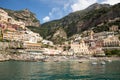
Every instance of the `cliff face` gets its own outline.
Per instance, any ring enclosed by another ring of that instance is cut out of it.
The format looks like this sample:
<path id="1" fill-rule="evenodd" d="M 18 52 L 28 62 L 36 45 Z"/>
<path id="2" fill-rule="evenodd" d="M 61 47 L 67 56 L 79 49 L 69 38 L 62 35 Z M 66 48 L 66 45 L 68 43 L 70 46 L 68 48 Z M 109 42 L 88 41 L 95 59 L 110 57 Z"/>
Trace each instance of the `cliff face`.
<path id="1" fill-rule="evenodd" d="M 67 39 L 67 35 L 65 31 L 61 28 L 60 28 L 54 33 L 53 38 L 55 38 L 60 37 L 64 39 Z"/>
<path id="2" fill-rule="evenodd" d="M 25 23 L 25 26 L 32 26 L 39 27 L 40 26 L 40 22 L 39 21 L 36 17 L 34 13 L 33 13 L 27 9 L 17 11 L 1 8 L 4 10 L 8 13 L 8 15 L 15 19 L 17 21 L 21 21 Z"/>
<path id="3" fill-rule="evenodd" d="M 56 31 L 53 35 L 52 37 L 51 35 L 51 40 L 55 42 L 53 43 L 59 43 L 60 44 L 67 39 L 67 35 L 65 31 L 63 30 L 65 29 L 60 28 L 57 30 Z"/>

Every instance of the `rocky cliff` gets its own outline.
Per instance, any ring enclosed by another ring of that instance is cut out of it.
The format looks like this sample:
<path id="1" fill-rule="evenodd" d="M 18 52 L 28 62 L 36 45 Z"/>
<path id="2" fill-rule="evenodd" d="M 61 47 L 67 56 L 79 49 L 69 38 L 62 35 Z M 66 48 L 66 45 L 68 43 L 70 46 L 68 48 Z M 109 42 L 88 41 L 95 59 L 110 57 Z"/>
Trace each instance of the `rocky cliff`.
<path id="1" fill-rule="evenodd" d="M 51 40 L 55 42 L 53 43 L 59 43 L 60 45 L 63 41 L 67 40 L 67 35 L 63 28 L 61 27 L 57 30 L 56 31 L 53 35 L 52 37 L 51 35 Z"/>
<path id="2" fill-rule="evenodd" d="M 15 20 L 24 22 L 25 24 L 25 26 L 32 26 L 39 27 L 40 26 L 40 22 L 39 21 L 36 17 L 34 13 L 33 13 L 27 9 L 16 11 L 8 9 L 2 8 L 1 9 L 5 10 L 8 14 L 10 16 L 15 19 Z"/>

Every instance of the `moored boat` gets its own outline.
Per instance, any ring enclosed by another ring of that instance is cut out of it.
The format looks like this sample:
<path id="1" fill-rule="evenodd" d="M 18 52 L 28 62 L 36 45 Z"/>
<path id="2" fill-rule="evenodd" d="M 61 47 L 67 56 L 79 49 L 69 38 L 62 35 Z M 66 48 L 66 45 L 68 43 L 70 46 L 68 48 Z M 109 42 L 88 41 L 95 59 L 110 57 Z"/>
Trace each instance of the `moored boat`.
<path id="1" fill-rule="evenodd" d="M 93 65 L 96 65 L 98 63 L 96 62 L 92 62 Z"/>
<path id="2" fill-rule="evenodd" d="M 99 64 L 103 65 L 107 64 L 103 61 Z"/>

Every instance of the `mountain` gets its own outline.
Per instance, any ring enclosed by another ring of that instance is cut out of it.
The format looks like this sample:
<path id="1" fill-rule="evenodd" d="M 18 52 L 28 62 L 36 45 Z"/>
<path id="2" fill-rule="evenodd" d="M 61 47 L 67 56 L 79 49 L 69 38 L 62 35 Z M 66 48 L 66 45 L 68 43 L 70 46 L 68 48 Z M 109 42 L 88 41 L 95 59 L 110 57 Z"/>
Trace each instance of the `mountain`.
<path id="1" fill-rule="evenodd" d="M 102 8 L 109 8 L 111 6 L 108 4 L 101 4 L 95 3 L 89 6 L 89 7 L 84 10 L 85 12 L 85 10 L 88 11 L 89 11 Z"/>
<path id="2" fill-rule="evenodd" d="M 119 21 L 120 21 L 119 17 L 120 19 L 120 3 L 117 4 L 112 6 L 108 4 L 100 4 L 96 3 L 83 10 L 71 13 L 70 14 L 66 16 L 61 19 L 48 22 L 45 23 L 41 25 L 40 29 L 39 27 L 39 32 L 43 37 L 48 39 L 52 39 L 54 34 L 56 34 L 56 30 L 58 30 L 61 26 L 62 28 L 66 33 L 68 38 L 75 34 L 80 33 L 82 33 L 84 31 L 92 28 L 95 32 L 99 32 L 101 31 L 108 30 L 109 25 L 115 24 L 120 26 Z M 115 21 L 113 22 L 115 23 L 107 23 L 111 20 Z M 103 24 L 101 27 L 98 25 Z M 117 18 L 117 22 L 116 20 Z"/>
<path id="3" fill-rule="evenodd" d="M 39 27 L 40 26 L 40 22 L 39 21 L 36 17 L 34 13 L 33 13 L 27 9 L 17 11 L 3 8 L 0 8 L 1 9 L 5 10 L 8 14 L 10 16 L 16 20 L 17 21 L 21 21 L 25 23 L 25 26 L 32 26 Z"/>

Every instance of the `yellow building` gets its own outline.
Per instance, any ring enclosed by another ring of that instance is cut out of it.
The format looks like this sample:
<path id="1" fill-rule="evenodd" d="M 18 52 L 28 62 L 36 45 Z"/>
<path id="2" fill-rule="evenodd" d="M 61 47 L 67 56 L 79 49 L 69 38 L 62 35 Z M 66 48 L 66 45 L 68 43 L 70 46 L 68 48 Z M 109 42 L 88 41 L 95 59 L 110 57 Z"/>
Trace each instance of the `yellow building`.
<path id="1" fill-rule="evenodd" d="M 24 46 L 25 49 L 30 50 L 40 50 L 41 48 L 41 44 L 39 43 L 32 43 L 24 42 L 23 46 Z"/>
<path id="2" fill-rule="evenodd" d="M 89 45 L 85 44 L 84 40 L 81 40 L 79 44 L 73 43 L 72 45 L 71 43 L 71 48 L 75 54 L 80 55 L 86 55 L 90 54 L 90 52 L 88 48 L 88 46 Z"/>

